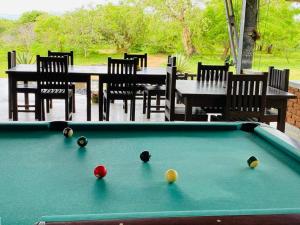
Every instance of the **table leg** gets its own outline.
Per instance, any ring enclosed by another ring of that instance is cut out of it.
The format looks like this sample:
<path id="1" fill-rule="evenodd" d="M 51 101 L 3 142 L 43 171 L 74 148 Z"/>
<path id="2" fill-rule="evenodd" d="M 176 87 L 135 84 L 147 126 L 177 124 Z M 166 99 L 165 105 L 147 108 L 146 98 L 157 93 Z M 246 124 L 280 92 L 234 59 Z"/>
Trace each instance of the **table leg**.
<path id="1" fill-rule="evenodd" d="M 87 94 L 86 92 L 87 96 L 87 121 L 91 121 L 91 77 L 89 77 L 87 81 Z"/>
<path id="2" fill-rule="evenodd" d="M 8 111 L 9 119 L 12 119 L 13 116 L 12 111 L 12 97 L 11 93 L 12 89 L 11 85 L 12 81 L 11 83 L 11 77 L 8 73 Z"/>
<path id="3" fill-rule="evenodd" d="M 281 131 L 281 132 L 285 132 L 285 122 L 286 118 L 287 104 L 287 100 L 282 100 L 281 106 L 282 107 L 278 108 L 278 114 L 277 129 Z"/>
<path id="4" fill-rule="evenodd" d="M 100 76 L 99 77 L 98 86 L 98 90 L 99 106 L 99 121 L 103 121 L 103 83 Z"/>
<path id="5" fill-rule="evenodd" d="M 17 81 L 13 78 L 11 78 L 11 99 L 13 118 L 14 121 L 18 121 L 18 113 L 17 98 L 17 94 L 16 90 L 17 86 Z"/>
<path id="6" fill-rule="evenodd" d="M 192 105 L 190 99 L 186 98 L 184 99 L 185 111 L 185 121 L 191 121 L 192 119 Z"/>

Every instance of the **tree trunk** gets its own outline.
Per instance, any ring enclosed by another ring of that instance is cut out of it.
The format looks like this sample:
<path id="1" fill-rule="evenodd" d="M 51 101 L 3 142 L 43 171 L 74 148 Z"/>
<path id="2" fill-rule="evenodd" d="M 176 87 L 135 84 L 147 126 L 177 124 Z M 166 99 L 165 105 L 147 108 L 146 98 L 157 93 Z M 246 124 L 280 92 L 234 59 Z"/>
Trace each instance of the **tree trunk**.
<path id="1" fill-rule="evenodd" d="M 267 54 L 272 54 L 273 46 L 272 44 L 268 46 L 267 49 Z"/>
<path id="2" fill-rule="evenodd" d="M 222 56 L 222 59 L 226 59 L 227 56 L 230 49 L 230 47 L 229 43 L 224 43 L 224 48 Z"/>
<path id="3" fill-rule="evenodd" d="M 195 47 L 192 42 L 191 32 L 190 31 L 189 27 L 185 24 L 183 24 L 183 42 L 185 51 L 188 56 L 190 56 L 197 52 L 196 51 Z"/>

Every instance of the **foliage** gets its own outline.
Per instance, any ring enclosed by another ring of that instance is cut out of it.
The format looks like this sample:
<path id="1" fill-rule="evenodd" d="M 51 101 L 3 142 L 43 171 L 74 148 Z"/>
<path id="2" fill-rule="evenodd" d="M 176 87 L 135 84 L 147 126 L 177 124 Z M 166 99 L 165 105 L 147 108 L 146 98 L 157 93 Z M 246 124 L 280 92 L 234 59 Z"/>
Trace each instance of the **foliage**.
<path id="1" fill-rule="evenodd" d="M 16 61 L 17 59 L 17 64 L 31 64 L 35 63 L 35 59 L 34 59 L 33 55 L 28 52 L 18 52 L 17 54 Z"/>
<path id="2" fill-rule="evenodd" d="M 185 73 L 189 71 L 190 70 L 189 65 L 189 61 L 188 57 L 184 56 L 186 55 L 180 54 L 175 54 L 174 57 L 176 57 L 176 62 L 177 72 L 181 73 Z"/>
<path id="3" fill-rule="evenodd" d="M 33 23 L 37 22 L 38 18 L 43 15 L 47 13 L 45 13 L 40 11 L 33 10 L 35 11 L 27 12 L 23 13 L 21 17 L 20 17 L 18 21 L 20 24 Z"/>
<path id="4" fill-rule="evenodd" d="M 96 65 L 96 57 L 107 50 L 112 53 L 117 53 L 120 57 L 122 52 L 141 52 L 168 54 L 180 53 L 182 59 L 186 55 L 188 61 L 193 61 L 194 57 L 201 61 L 209 54 L 213 60 L 223 62 L 230 55 L 228 33 L 225 12 L 224 2 L 219 0 L 120 0 L 118 4 L 107 3 L 91 8 L 82 8 L 60 15 L 53 15 L 38 11 L 25 12 L 17 21 L 0 19 L 0 46 L 2 51 L 15 49 L 19 52 L 28 52 L 32 54 L 46 54 L 48 50 L 66 51 L 73 50 L 84 63 L 92 59 Z M 293 65 L 293 53 L 300 50 L 300 20 L 295 20 L 295 16 L 300 13 L 300 9 L 294 8 L 290 2 L 283 0 L 260 0 L 260 7 L 258 31 L 261 37 L 256 44 L 255 63 L 261 64 L 261 58 L 269 54 L 274 57 L 281 56 L 286 66 Z M 239 25 L 241 0 L 233 0 L 234 4 L 235 17 Z"/>

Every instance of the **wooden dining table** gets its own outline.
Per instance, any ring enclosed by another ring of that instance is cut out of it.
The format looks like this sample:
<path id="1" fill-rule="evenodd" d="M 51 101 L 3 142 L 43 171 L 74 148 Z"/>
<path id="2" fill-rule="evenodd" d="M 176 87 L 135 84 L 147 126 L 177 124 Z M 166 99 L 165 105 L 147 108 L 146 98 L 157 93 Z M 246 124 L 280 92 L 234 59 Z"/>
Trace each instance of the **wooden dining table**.
<path id="1" fill-rule="evenodd" d="M 72 66 L 70 65 L 68 69 L 69 78 L 69 82 L 86 83 L 87 89 L 87 109 L 86 107 L 87 115 L 87 121 L 91 121 L 91 76 L 98 76 L 98 83 L 99 87 L 98 91 L 99 97 L 99 120 L 102 121 L 103 119 L 103 84 L 113 82 L 123 82 L 123 78 L 118 76 L 112 75 L 108 75 L 107 70 L 107 65 L 93 66 L 78 66 L 76 65 Z M 37 82 L 39 78 L 37 71 L 37 66 L 34 64 L 20 64 L 6 71 L 8 75 L 8 88 L 9 110 L 12 110 L 13 118 L 14 122 L 18 120 L 17 95 L 16 88 L 17 90 L 17 83 L 20 81 Z M 156 68 L 152 67 L 146 67 L 140 69 L 137 74 L 134 78 L 137 83 L 144 84 L 155 84 L 159 85 L 165 83 L 166 73 L 166 69 L 159 67 Z"/>
<path id="2" fill-rule="evenodd" d="M 226 89 L 226 82 L 206 81 L 182 80 L 177 80 L 176 85 L 176 93 L 177 95 L 185 106 L 185 120 L 190 121 L 192 117 L 192 107 L 225 107 L 227 87 Z M 275 88 L 269 86 L 267 89 L 266 98 L 266 106 L 269 108 L 276 108 L 278 111 L 277 129 L 283 132 L 285 131 L 285 122 L 287 107 L 287 101 L 296 97 L 295 95 Z"/>

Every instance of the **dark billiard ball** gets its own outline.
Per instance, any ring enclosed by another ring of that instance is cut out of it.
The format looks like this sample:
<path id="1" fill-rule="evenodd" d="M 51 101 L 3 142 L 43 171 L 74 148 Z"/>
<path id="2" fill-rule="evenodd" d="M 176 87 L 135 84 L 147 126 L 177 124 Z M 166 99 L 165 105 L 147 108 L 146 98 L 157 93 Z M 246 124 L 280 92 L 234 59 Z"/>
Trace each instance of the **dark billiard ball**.
<path id="1" fill-rule="evenodd" d="M 150 151 L 143 151 L 140 155 L 140 159 L 144 162 L 146 163 L 147 162 L 150 160 L 151 156 L 149 152 Z"/>
<path id="2" fill-rule="evenodd" d="M 88 141 L 88 139 L 86 137 L 82 136 L 78 138 L 77 143 L 80 147 L 85 147 L 87 145 Z"/>
<path id="3" fill-rule="evenodd" d="M 247 162 L 249 167 L 253 169 L 257 167 L 259 163 L 259 161 L 256 157 L 252 156 L 247 160 Z"/>
<path id="4" fill-rule="evenodd" d="M 73 131 L 70 127 L 66 127 L 63 131 L 63 135 L 66 137 L 72 137 L 73 135 Z"/>
<path id="5" fill-rule="evenodd" d="M 101 165 L 97 166 L 94 170 L 94 175 L 98 178 L 102 178 L 106 176 L 107 172 L 107 170 L 104 165 Z"/>

